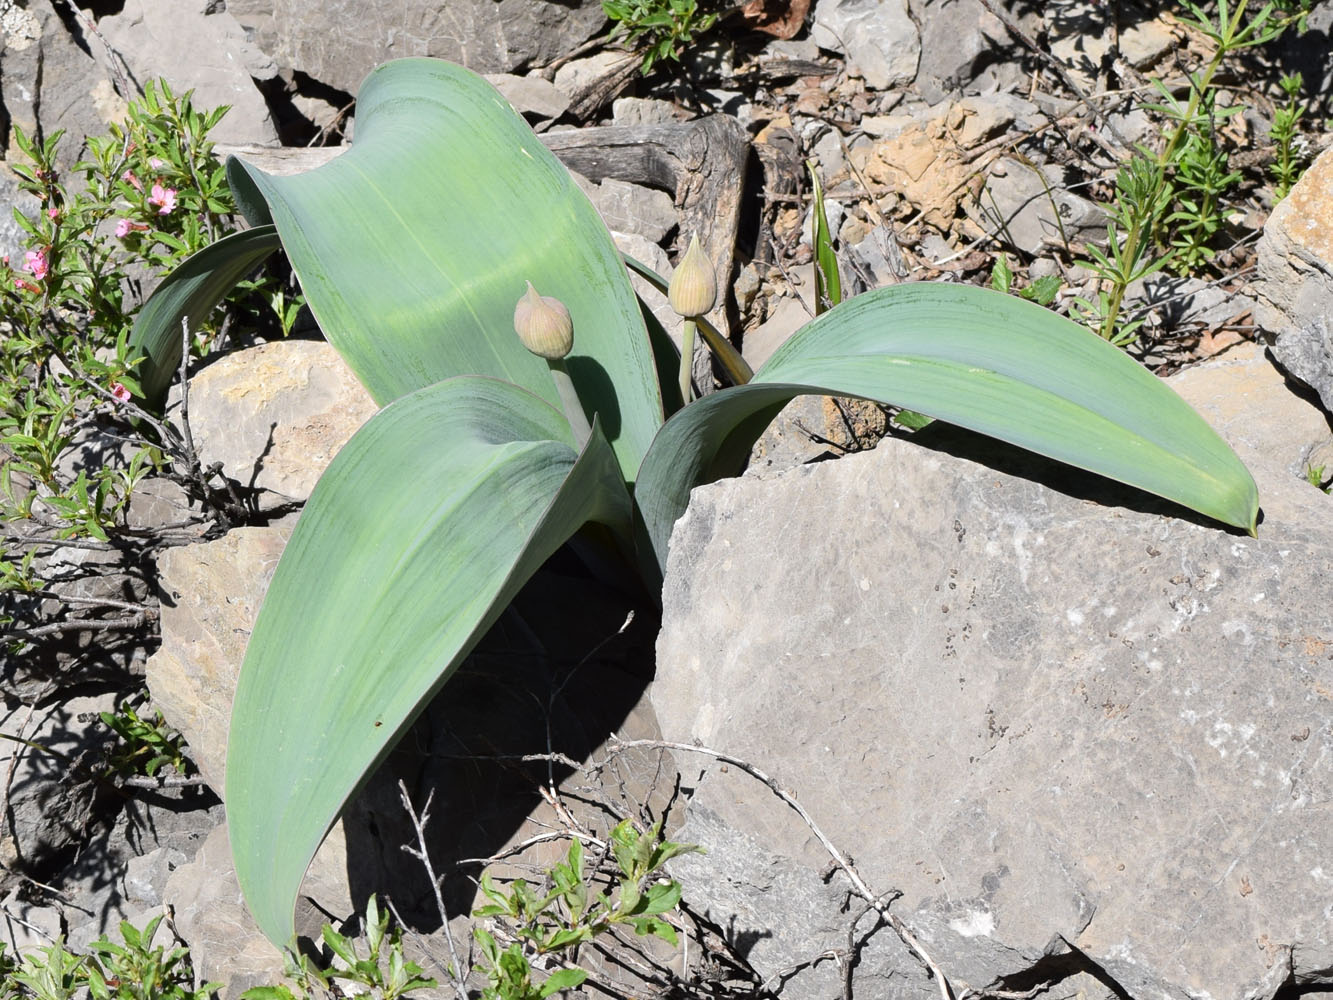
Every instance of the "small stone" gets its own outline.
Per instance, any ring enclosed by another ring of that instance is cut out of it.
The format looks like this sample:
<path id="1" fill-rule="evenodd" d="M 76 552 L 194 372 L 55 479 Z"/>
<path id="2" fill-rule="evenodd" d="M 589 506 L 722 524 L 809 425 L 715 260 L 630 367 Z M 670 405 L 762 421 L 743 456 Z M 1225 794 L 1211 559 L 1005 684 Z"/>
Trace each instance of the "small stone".
<path id="1" fill-rule="evenodd" d="M 554 120 L 564 114 L 570 104 L 570 96 L 551 82 L 539 76 L 519 76 L 511 74 L 489 74 L 485 77 L 519 113 L 540 120 Z"/>
<path id="2" fill-rule="evenodd" d="M 816 6 L 814 27 L 811 36 L 821 48 L 844 53 L 854 69 L 873 90 L 886 90 L 914 80 L 921 51 L 921 42 L 916 26 L 909 15 L 906 0 L 824 0 Z"/>

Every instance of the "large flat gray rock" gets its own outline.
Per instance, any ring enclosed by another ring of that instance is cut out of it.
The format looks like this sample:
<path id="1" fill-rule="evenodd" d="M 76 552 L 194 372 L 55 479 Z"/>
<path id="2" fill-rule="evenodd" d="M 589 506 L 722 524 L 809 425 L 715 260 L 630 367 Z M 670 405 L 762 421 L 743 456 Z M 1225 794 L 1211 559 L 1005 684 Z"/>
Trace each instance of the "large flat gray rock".
<path id="1" fill-rule="evenodd" d="M 510 72 L 531 62 L 548 62 L 571 51 L 601 28 L 607 19 L 598 2 L 564 3 L 536 0 L 455 0 L 447 4 L 397 0 L 337 0 L 316 4 L 290 0 L 229 0 L 226 10 L 253 33 L 256 42 L 284 68 L 304 72 L 319 82 L 355 94 L 366 74 L 378 64 L 398 57 L 427 56 L 449 59 L 480 73 Z"/>
<path id="2" fill-rule="evenodd" d="M 1164 505 L 959 434 L 936 451 L 889 439 L 871 453 L 700 488 L 673 534 L 652 700 L 666 740 L 703 743 L 753 762 L 788 787 L 876 891 L 902 890 L 894 907 L 956 988 L 1009 988 L 1034 968 L 1050 979 L 1096 973 L 1134 998 L 1233 1000 L 1269 997 L 1282 985 L 1333 983 L 1333 799 L 1333 626 L 1333 500 L 1299 479 L 1300 456 L 1329 432 L 1319 411 L 1291 395 L 1269 362 L 1252 350 L 1176 381 L 1248 462 L 1259 483 L 1265 515 L 1255 539 L 1177 516 Z M 808 828 L 762 786 L 732 769 L 682 754 L 682 774 L 699 776 L 682 838 L 719 849 L 675 863 L 691 903 L 749 945 L 749 958 L 762 976 L 782 976 L 785 998 L 838 995 L 840 964 L 818 956 L 847 951 L 850 920 L 859 911 Z M 858 925 L 857 996 L 938 997 L 920 965 L 872 915 Z M 732 861 L 740 842 L 757 845 L 763 877 Z"/>

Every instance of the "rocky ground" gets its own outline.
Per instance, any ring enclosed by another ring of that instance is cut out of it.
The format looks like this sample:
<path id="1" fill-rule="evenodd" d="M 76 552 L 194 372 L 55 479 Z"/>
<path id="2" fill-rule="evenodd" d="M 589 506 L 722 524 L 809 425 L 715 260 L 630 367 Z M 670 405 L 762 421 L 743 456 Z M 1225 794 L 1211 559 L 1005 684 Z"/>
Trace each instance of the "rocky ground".
<path id="1" fill-rule="evenodd" d="M 351 918 L 369 891 L 387 892 L 424 931 L 417 955 L 445 953 L 421 875 L 399 850 L 411 837 L 394 782 L 439 789 L 444 814 L 473 817 L 431 842 L 440 862 L 498 855 L 562 816 L 536 789 L 552 775 L 480 761 L 479 756 L 560 751 L 577 760 L 615 758 L 614 778 L 563 768 L 556 785 L 608 812 L 659 814 L 677 788 L 698 792 L 683 833 L 714 850 L 682 864 L 693 944 L 677 958 L 650 955 L 598 970 L 608 989 L 725 994 L 929 996 L 946 976 L 956 993 L 1263 998 L 1333 985 L 1327 874 L 1330 766 L 1327 500 L 1301 479 L 1308 469 L 1331 468 L 1333 152 L 1328 155 L 1333 5 L 1324 1 L 1295 32 L 1228 65 L 1217 104 L 1242 106 L 1218 131 L 1240 174 L 1213 260 L 1189 277 L 1161 272 L 1131 290 L 1130 313 L 1145 322 L 1131 351 L 1165 375 L 1215 359 L 1176 385 L 1220 427 L 1260 479 L 1267 521 L 1257 543 L 1208 530 L 958 440 L 937 440 L 931 461 L 900 439 L 844 463 L 798 469 L 758 489 L 756 476 L 711 488 L 680 530 L 698 565 L 672 565 L 651 696 L 653 615 L 624 606 L 558 564 L 532 586 L 521 616 L 585 614 L 564 647 L 532 654 L 517 623 L 503 623 L 417 734 L 429 757 L 470 757 L 469 770 L 395 757 L 332 837 L 309 876 L 302 932 Z M 1158 129 L 1151 78 L 1177 91 L 1208 50 L 1177 10 L 1117 3 L 1002 6 L 981 0 L 750 2 L 647 78 L 635 57 L 605 43 L 601 6 L 525 0 L 367 4 L 353 12 L 276 0 L 136 0 L 90 7 L 0 0 L 0 102 L 6 127 L 96 135 L 145 79 L 162 74 L 204 104 L 232 104 L 217 138 L 255 158 L 313 166 L 355 135 L 354 90 L 369 67 L 396 55 L 439 55 L 483 71 L 574 170 L 625 250 L 664 272 L 697 229 L 733 284 L 717 320 L 756 367 L 814 311 L 808 160 L 818 170 L 849 291 L 907 280 L 990 282 L 1002 257 L 1017 288 L 1055 277 L 1057 310 L 1098 291 L 1085 248 L 1104 240 L 1116 165 Z M 76 550 L 64 556 L 73 585 L 121 595 L 152 612 L 127 639 L 31 647 L 4 662 L 6 777 L 1 899 L 12 950 L 64 935 L 76 944 L 167 907 L 202 971 L 235 994 L 282 971 L 239 904 L 217 798 L 231 689 L 247 631 L 296 508 L 370 403 L 322 345 L 299 339 L 211 363 L 195 377 L 191 408 L 200 453 L 256 493 L 249 527 L 197 524 L 127 563 Z M 874 916 L 856 915 L 816 836 L 765 789 L 737 790 L 725 764 L 605 743 L 612 728 L 623 737 L 709 743 L 777 772 L 881 893 L 896 888 L 919 947 Z M 146 674 L 154 705 L 186 736 L 197 771 L 148 780 L 88 780 L 114 741 L 98 723 Z M 886 431 L 880 410 L 818 401 L 795 405 L 755 452 L 756 475 L 871 447 Z M 1317 167 L 1274 212 L 1269 130 L 1282 98 L 1277 77 L 1298 70 L 1306 80 L 1301 155 Z M 192 510 L 184 492 L 162 481 L 146 487 L 131 516 L 156 531 Z M 726 567 L 710 567 L 706 545 L 738 509 L 769 509 Z M 803 555 L 790 578 L 773 583 L 762 539 L 780 530 Z M 811 664 L 833 663 L 876 696 L 843 705 Z M 850 549 L 790 529 L 812 510 L 847 527 Z M 794 696 L 778 665 L 801 670 L 801 713 L 773 745 L 770 722 Z M 511 732 L 474 725 L 500 690 L 514 702 Z M 455 914 L 467 910 L 477 867 L 460 866 L 446 885 Z M 708 690 L 693 683 L 700 654 L 719 664 Z M 727 622 L 772 619 L 761 633 L 740 640 Z M 258 367 L 287 379 L 246 395 Z M 1298 398 L 1262 352 L 1307 386 Z M 5 253 L 17 250 L 18 230 L 0 219 Z M 551 670 L 579 673 L 578 686 L 554 685 Z M 26 207 L 1 169 L 0 196 Z M 963 647 L 984 649 L 940 676 Z M 1113 519 L 1089 500 L 1124 504 Z"/>

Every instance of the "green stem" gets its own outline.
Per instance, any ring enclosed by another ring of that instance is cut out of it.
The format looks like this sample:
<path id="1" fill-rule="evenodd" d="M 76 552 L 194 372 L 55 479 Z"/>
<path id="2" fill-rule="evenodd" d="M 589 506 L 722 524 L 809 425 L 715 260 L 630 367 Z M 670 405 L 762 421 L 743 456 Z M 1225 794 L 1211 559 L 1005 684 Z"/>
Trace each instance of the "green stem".
<path id="1" fill-rule="evenodd" d="M 1136 261 L 1140 245 L 1145 236 L 1143 224 L 1148 223 L 1150 230 L 1156 230 L 1160 213 L 1158 205 L 1166 180 L 1166 167 L 1185 135 L 1185 131 L 1196 115 L 1203 96 L 1225 57 L 1231 49 L 1236 27 L 1239 24 L 1249 0 L 1242 0 L 1229 24 L 1224 14 L 1220 19 L 1219 26 L 1221 30 L 1218 48 L 1195 87 L 1191 82 L 1189 103 L 1185 114 L 1179 121 L 1156 159 L 1158 169 L 1156 185 L 1145 207 L 1148 219 L 1137 219 L 1127 235 L 1123 259 L 1132 265 Z M 1108 299 L 1108 307 L 1100 334 L 1106 340 L 1112 340 L 1125 292 L 1134 275 L 1128 274 L 1115 282 Z"/>
<path id="2" fill-rule="evenodd" d="M 694 319 L 686 319 L 684 325 L 679 376 L 679 384 L 682 400 L 686 405 L 692 400 L 692 363 L 694 351 L 696 328 L 696 323 Z"/>
<path id="3" fill-rule="evenodd" d="M 562 359 L 548 359 L 548 364 L 578 450 L 582 451 L 591 435 L 591 428 L 582 405 Z"/>

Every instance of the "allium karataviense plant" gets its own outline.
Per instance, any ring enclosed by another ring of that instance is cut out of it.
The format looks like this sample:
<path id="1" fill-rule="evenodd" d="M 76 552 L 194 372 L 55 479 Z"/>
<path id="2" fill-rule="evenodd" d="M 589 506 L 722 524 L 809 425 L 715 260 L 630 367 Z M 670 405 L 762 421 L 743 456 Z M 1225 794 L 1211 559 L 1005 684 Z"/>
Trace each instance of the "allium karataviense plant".
<path id="1" fill-rule="evenodd" d="M 787 341 L 748 381 L 683 405 L 674 344 L 649 334 L 622 260 L 599 216 L 565 170 L 489 83 L 446 62 L 412 59 L 381 65 L 360 89 L 355 146 L 325 166 L 298 176 L 271 176 L 238 160 L 229 163 L 232 187 L 255 228 L 219 242 L 186 263 L 143 312 L 134 342 L 144 360 L 139 381 L 152 401 L 166 392 L 183 314 L 197 320 L 223 290 L 281 243 L 327 338 L 382 406 L 336 457 L 311 497 L 276 572 L 249 644 L 234 704 L 225 781 L 229 831 L 240 884 L 260 927 L 278 944 L 292 937 L 294 900 L 307 865 L 344 805 L 538 566 L 590 521 L 603 527 L 585 539 L 636 570 L 652 589 L 660 584 L 672 525 L 685 508 L 691 486 L 739 471 L 766 418 L 797 394 L 855 395 L 907 407 L 1146 490 L 1248 532 L 1257 522 L 1256 484 L 1226 444 L 1170 389 L 1111 345 L 1066 319 L 1015 297 L 960 284 L 903 284 L 867 293 L 831 308 Z M 574 346 L 562 362 L 592 427 L 579 446 L 546 360 L 527 351 L 515 334 L 515 310 L 530 284 L 569 312 Z"/>

